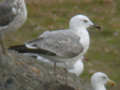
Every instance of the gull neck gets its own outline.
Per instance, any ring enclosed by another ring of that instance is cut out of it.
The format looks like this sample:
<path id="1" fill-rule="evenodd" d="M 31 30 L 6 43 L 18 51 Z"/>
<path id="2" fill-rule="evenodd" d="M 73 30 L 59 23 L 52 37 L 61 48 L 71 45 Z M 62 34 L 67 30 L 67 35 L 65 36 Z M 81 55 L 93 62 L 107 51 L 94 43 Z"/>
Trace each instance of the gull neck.
<path id="1" fill-rule="evenodd" d="M 80 28 L 71 28 L 71 32 L 72 31 L 79 36 L 88 34 L 88 32 L 87 28 L 83 27 L 78 27 Z"/>
<path id="2" fill-rule="evenodd" d="M 92 85 L 93 89 L 94 90 L 106 90 L 105 86 L 101 84 L 94 84 Z"/>

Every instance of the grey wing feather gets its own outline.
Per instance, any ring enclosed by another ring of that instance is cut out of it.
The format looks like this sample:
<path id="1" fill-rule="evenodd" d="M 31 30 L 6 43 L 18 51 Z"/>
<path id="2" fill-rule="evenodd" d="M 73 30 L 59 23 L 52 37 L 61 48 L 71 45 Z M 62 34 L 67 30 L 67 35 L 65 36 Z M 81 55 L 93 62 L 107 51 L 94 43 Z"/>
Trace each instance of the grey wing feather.
<path id="1" fill-rule="evenodd" d="M 39 49 L 41 49 L 41 48 L 49 51 L 54 53 L 58 56 L 63 57 L 74 57 L 78 55 L 82 52 L 83 48 L 79 41 L 80 41 L 80 38 L 71 32 L 70 32 L 67 30 L 66 29 L 63 33 L 62 29 L 61 31 L 57 31 L 49 32 L 48 34 L 48 31 L 45 35 L 45 32 L 43 36 L 42 34 L 38 39 L 28 42 L 29 45 L 36 47 Z"/>
<path id="2" fill-rule="evenodd" d="M 4 26 L 9 24 L 15 17 L 15 15 L 12 10 L 12 8 L 9 4 L 5 3 L 0 3 L 0 26 Z"/>

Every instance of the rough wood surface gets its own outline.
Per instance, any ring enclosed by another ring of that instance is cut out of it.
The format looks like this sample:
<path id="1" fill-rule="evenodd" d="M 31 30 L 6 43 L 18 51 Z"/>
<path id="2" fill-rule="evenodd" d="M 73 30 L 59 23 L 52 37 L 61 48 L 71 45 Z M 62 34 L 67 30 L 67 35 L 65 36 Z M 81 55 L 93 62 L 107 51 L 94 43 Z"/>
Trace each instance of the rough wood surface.
<path id="1" fill-rule="evenodd" d="M 70 74 L 66 75 L 68 76 L 67 85 L 66 84 L 66 79 L 65 81 L 66 74 L 63 69 L 64 68 L 57 68 L 57 74 L 55 78 L 53 67 L 46 64 L 42 63 L 31 57 L 24 56 L 15 52 L 11 51 L 9 51 L 9 56 L 6 56 L 1 53 L 0 56 L 0 90 L 84 90 L 80 88 L 83 86 L 80 82 L 80 78 L 79 78 L 74 75 Z"/>

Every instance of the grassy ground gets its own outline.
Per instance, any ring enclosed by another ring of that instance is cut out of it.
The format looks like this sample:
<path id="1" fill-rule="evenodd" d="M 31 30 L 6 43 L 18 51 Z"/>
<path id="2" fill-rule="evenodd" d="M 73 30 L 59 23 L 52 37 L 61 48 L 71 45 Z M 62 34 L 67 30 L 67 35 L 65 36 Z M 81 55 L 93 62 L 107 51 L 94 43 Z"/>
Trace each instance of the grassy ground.
<path id="1" fill-rule="evenodd" d="M 52 30 L 66 28 L 68 27 L 68 22 L 71 17 L 77 14 L 84 14 L 88 16 L 97 24 L 101 25 L 103 30 L 104 31 L 91 30 L 89 31 L 91 35 L 91 45 L 89 50 L 86 56 L 89 58 L 88 62 L 85 62 L 85 71 L 81 78 L 85 78 L 88 79 L 90 78 L 88 72 L 97 71 L 101 71 L 107 73 L 111 78 L 112 79 L 116 81 L 117 83 L 116 87 L 112 88 L 112 90 L 120 90 L 120 53 L 120 26 L 120 0 L 27 0 L 28 14 L 28 19 L 24 26 L 19 30 L 10 34 L 5 34 L 7 35 L 6 40 L 7 40 L 6 44 L 9 46 L 12 45 L 21 44 L 25 41 L 27 41 L 33 39 L 46 30 Z"/>

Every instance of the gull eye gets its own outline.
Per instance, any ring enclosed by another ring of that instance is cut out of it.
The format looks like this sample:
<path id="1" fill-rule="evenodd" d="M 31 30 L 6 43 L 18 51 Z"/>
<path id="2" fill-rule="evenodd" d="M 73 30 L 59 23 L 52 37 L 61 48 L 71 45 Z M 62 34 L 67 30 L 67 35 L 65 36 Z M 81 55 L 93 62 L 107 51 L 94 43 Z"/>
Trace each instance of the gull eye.
<path id="1" fill-rule="evenodd" d="M 102 79 L 106 79 L 105 75 L 104 77 L 103 75 Z"/>
<path id="2" fill-rule="evenodd" d="M 85 19 L 86 20 L 82 20 L 86 23 L 89 21 Z"/>
<path id="3" fill-rule="evenodd" d="M 34 44 L 31 46 L 38 47 L 36 46 L 38 45 Z"/>

